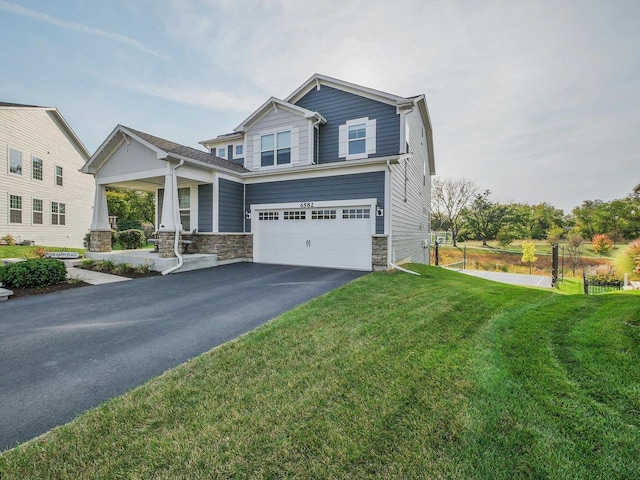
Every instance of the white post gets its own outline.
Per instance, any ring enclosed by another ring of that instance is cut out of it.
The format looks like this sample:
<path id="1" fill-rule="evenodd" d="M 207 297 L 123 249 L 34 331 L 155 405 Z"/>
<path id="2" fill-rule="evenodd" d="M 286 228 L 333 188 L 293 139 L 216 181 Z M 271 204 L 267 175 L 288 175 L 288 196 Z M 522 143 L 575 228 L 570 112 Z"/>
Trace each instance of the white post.
<path id="1" fill-rule="evenodd" d="M 176 218 L 179 219 L 178 196 L 176 179 L 174 178 L 175 174 L 173 172 L 165 175 L 165 182 L 163 202 L 160 223 L 158 230 L 174 232 L 176 231 Z"/>
<path id="2" fill-rule="evenodd" d="M 111 231 L 111 226 L 108 220 L 108 210 L 106 194 L 106 186 L 97 184 L 97 178 L 96 181 L 94 202 L 93 219 L 90 229 L 93 231 Z"/>

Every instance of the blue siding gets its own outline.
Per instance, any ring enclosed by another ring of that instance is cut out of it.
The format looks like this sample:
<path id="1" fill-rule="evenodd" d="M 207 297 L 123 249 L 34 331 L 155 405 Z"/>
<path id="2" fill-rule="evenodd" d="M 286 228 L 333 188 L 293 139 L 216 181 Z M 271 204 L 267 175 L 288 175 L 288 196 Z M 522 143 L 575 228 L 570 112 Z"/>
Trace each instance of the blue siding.
<path id="1" fill-rule="evenodd" d="M 399 153 L 400 131 L 400 115 L 396 113 L 396 107 L 379 102 L 327 86 L 322 86 L 319 90 L 313 89 L 298 101 L 297 105 L 322 114 L 328 122 L 324 125 L 320 125 L 320 142 L 319 163 L 337 162 L 345 159 L 338 159 L 338 136 L 339 126 L 352 119 L 367 117 L 376 119 L 376 154 L 370 155 L 372 157 L 394 155 Z"/>
<path id="2" fill-rule="evenodd" d="M 378 205 L 385 206 L 385 175 L 384 171 L 359 174 L 345 175 L 297 180 L 292 180 L 246 185 L 246 209 L 248 210 L 255 204 L 322 201 L 343 200 L 366 198 L 377 198 Z M 384 233 L 384 217 L 376 217 L 376 233 L 380 234 Z M 245 222 L 247 233 L 251 227 L 251 220 Z"/>
<path id="3" fill-rule="evenodd" d="M 213 232 L 213 186 L 210 184 L 205 184 L 203 185 L 198 185 L 198 232 Z"/>
<path id="4" fill-rule="evenodd" d="M 244 185 L 240 183 L 235 182 L 224 179 L 219 179 L 219 192 L 218 196 L 219 208 L 219 215 L 218 220 L 219 228 L 218 232 L 239 233 L 243 232 L 243 227 L 244 211 L 243 207 L 244 193 Z"/>

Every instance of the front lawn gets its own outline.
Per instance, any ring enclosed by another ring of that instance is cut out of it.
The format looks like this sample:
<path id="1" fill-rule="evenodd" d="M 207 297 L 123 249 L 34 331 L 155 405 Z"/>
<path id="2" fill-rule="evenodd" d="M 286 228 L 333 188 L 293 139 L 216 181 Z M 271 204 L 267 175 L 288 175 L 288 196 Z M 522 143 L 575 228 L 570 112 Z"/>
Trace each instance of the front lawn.
<path id="1" fill-rule="evenodd" d="M 168 372 L 124 396 L 115 399 L 40 438 L 0 455 L 0 479 L 44 478 L 483 478 L 488 479 L 539 478 L 599 479 L 640 477 L 640 300 L 639 295 L 567 295 L 506 285 L 429 267 L 416 267 L 423 275 L 418 277 L 402 273 L 370 274 L 298 308 L 264 326 Z"/>
<path id="2" fill-rule="evenodd" d="M 85 250 L 76 248 L 51 247 L 33 246 L 12 246 L 2 245 L 0 248 L 0 259 L 5 258 L 34 258 L 38 256 L 38 252 L 43 249 L 46 251 L 57 252 L 63 251 L 78 252 L 82 256 Z"/>

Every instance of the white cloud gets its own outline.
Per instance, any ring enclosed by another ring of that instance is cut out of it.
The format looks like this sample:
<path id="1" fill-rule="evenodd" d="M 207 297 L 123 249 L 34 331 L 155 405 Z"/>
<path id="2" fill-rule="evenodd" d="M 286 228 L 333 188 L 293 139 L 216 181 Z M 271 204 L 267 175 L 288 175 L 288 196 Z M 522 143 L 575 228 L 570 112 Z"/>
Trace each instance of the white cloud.
<path id="1" fill-rule="evenodd" d="M 163 55 L 146 46 L 141 42 L 137 40 L 121 34 L 87 26 L 76 22 L 66 22 L 50 16 L 44 13 L 35 11 L 13 3 L 4 0 L 0 0 L 0 9 L 16 14 L 36 19 L 50 24 L 62 29 L 80 32 L 85 34 L 102 37 L 125 45 L 133 48 L 141 52 L 162 59 L 166 58 Z"/>

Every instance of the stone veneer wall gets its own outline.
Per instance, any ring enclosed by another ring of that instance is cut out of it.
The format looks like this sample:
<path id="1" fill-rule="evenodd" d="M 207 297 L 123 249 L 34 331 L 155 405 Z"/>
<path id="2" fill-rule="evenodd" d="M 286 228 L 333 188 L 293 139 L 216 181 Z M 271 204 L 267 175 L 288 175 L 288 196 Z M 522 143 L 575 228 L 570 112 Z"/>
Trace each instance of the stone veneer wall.
<path id="1" fill-rule="evenodd" d="M 194 253 L 211 254 L 216 254 L 219 261 L 253 258 L 253 234 L 198 233 L 195 238 L 194 244 L 190 246 L 189 250 Z M 187 234 L 182 236 L 183 239 L 189 239 L 191 235 Z"/>
<path id="2" fill-rule="evenodd" d="M 90 233 L 90 245 L 89 252 L 112 252 L 111 239 L 111 231 L 105 231 L 92 230 Z"/>
<path id="3" fill-rule="evenodd" d="M 388 268 L 387 259 L 388 261 L 388 236 L 372 236 L 372 264 L 373 270 L 379 270 Z"/>
<path id="4" fill-rule="evenodd" d="M 174 242 L 175 234 L 174 232 L 160 231 L 158 234 L 159 243 L 158 244 L 158 252 L 160 258 L 170 258 L 175 257 L 174 248 Z M 180 245 L 179 248 L 183 248 Z"/>

